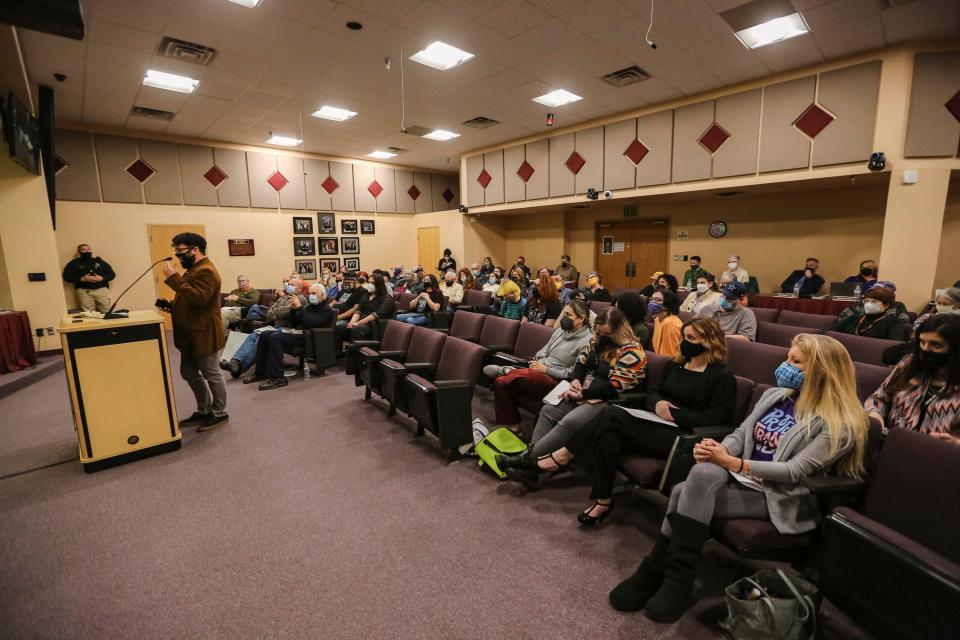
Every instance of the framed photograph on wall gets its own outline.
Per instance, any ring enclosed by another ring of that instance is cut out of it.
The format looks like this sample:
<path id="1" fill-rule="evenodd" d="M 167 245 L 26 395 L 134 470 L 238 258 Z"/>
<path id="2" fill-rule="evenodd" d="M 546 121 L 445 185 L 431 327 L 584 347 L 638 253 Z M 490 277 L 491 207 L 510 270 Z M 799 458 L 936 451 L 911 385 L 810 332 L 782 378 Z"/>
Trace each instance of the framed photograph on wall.
<path id="1" fill-rule="evenodd" d="M 229 256 L 255 256 L 254 239 L 228 239 L 228 250 Z"/>
<path id="2" fill-rule="evenodd" d="M 317 212 L 318 226 L 318 234 L 323 235 L 330 235 L 336 233 L 335 224 L 335 214 L 332 212 Z"/>
<path id="3" fill-rule="evenodd" d="M 358 225 L 357 220 L 341 220 L 341 234 L 347 234 L 356 235 L 358 232 Z"/>
<path id="4" fill-rule="evenodd" d="M 332 238 L 319 238 L 319 255 L 338 255 L 338 246 L 337 237 Z"/>
<path id="5" fill-rule="evenodd" d="M 340 262 L 338 258 L 332 259 L 321 259 L 320 263 L 321 267 L 321 271 L 324 269 L 329 269 L 332 273 L 336 273 L 340 268 Z"/>
<path id="6" fill-rule="evenodd" d="M 299 259 L 295 261 L 295 271 L 300 275 L 301 279 L 308 280 L 315 280 L 317 277 L 317 259 Z"/>
<path id="7" fill-rule="evenodd" d="M 299 235 L 313 235 L 313 219 L 309 217 L 293 217 L 293 233 Z"/>
<path id="8" fill-rule="evenodd" d="M 359 243 L 359 238 L 352 238 L 340 237 L 341 245 L 341 249 L 340 253 L 345 255 L 350 254 L 360 254 Z"/>
<path id="9" fill-rule="evenodd" d="M 360 220 L 360 234 L 375 234 L 375 220 Z"/>
<path id="10" fill-rule="evenodd" d="M 294 238 L 293 240 L 295 256 L 312 256 L 316 255 L 315 242 L 315 238 L 311 237 L 305 238 Z"/>
<path id="11" fill-rule="evenodd" d="M 359 271 L 360 267 L 359 258 L 344 258 L 344 271 Z"/>

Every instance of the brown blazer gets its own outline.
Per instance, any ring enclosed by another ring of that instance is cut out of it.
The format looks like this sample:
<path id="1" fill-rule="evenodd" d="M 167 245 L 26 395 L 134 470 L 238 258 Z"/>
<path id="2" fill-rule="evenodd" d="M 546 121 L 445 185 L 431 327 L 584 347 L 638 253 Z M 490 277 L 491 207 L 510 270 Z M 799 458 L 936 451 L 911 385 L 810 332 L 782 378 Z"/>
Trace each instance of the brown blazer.
<path id="1" fill-rule="evenodd" d="M 175 293 L 171 312 L 175 345 L 184 355 L 203 356 L 212 354 L 222 349 L 224 345 L 224 338 L 220 312 L 220 299 L 221 279 L 217 270 L 209 259 L 204 257 L 182 274 L 173 274 L 164 281 Z"/>

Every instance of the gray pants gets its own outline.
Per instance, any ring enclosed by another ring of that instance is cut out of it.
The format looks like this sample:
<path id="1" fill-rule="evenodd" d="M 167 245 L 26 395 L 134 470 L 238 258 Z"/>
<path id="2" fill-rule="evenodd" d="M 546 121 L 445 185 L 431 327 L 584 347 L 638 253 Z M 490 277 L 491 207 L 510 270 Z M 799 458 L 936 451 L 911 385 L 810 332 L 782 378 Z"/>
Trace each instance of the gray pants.
<path id="1" fill-rule="evenodd" d="M 182 378 L 188 383 L 196 398 L 198 412 L 204 414 L 212 414 L 216 416 L 226 415 L 226 385 L 219 366 L 219 351 L 203 356 L 194 356 L 181 353 L 180 373 Z"/>
<path id="2" fill-rule="evenodd" d="M 685 481 L 674 486 L 671 493 L 667 513 L 677 513 L 702 523 L 709 524 L 713 519 L 734 518 L 769 519 L 765 495 L 761 492 L 743 486 L 730 475 L 728 471 L 712 463 L 696 463 Z M 668 520 L 664 518 L 661 530 L 668 537 L 672 534 Z"/>
<path id="3" fill-rule="evenodd" d="M 575 404 L 565 400 L 556 405 L 544 404 L 536 423 L 532 437 L 532 454 L 538 457 L 547 455 L 561 448 L 577 433 L 589 424 L 607 406 L 606 402 L 593 404 L 587 403 Z"/>

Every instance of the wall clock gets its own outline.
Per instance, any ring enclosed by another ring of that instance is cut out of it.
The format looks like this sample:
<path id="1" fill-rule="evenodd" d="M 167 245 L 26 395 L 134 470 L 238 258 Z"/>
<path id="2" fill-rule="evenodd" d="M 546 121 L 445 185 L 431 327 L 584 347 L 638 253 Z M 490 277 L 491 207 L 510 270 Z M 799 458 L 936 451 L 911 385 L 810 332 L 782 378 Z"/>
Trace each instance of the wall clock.
<path id="1" fill-rule="evenodd" d="M 709 226 L 709 233 L 711 237 L 716 238 L 721 238 L 725 236 L 728 230 L 726 223 L 723 221 L 713 221 Z"/>

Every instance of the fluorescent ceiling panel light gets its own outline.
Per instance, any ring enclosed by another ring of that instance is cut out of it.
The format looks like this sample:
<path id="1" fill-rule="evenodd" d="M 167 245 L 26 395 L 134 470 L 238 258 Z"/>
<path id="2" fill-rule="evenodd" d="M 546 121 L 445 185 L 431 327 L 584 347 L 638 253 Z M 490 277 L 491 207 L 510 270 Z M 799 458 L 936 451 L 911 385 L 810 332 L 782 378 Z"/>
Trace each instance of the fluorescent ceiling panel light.
<path id="1" fill-rule="evenodd" d="M 446 141 L 460 136 L 455 133 L 443 130 L 435 130 L 431 132 L 422 136 L 422 137 L 433 140 L 442 141 Z"/>
<path id="2" fill-rule="evenodd" d="M 550 107 L 558 107 L 578 101 L 582 99 L 582 97 L 562 89 L 558 89 L 548 93 L 532 99 L 534 101 Z"/>
<path id="3" fill-rule="evenodd" d="M 196 88 L 199 83 L 199 80 L 187 77 L 155 70 L 148 70 L 143 80 L 143 85 L 184 93 L 192 93 Z"/>
<path id="4" fill-rule="evenodd" d="M 255 7 L 259 4 L 260 0 L 229 0 L 232 2 L 248 7 Z"/>
<path id="5" fill-rule="evenodd" d="M 797 12 L 789 15 L 773 19 L 749 28 L 734 32 L 738 39 L 749 49 L 755 49 L 780 42 L 808 33 L 809 29 L 801 15 Z"/>
<path id="6" fill-rule="evenodd" d="M 290 137 L 276 135 L 272 135 L 266 142 L 268 144 L 293 147 L 302 143 L 302 140 Z"/>
<path id="7" fill-rule="evenodd" d="M 474 54 L 464 51 L 440 41 L 435 41 L 424 49 L 410 56 L 411 60 L 431 67 L 445 71 L 457 66 L 473 58 Z"/>
<path id="8" fill-rule="evenodd" d="M 377 159 L 388 159 L 396 156 L 398 154 L 385 151 L 376 150 L 366 155 L 369 157 Z"/>
<path id="9" fill-rule="evenodd" d="M 349 119 L 358 114 L 357 113 L 341 108 L 324 105 L 318 110 L 310 114 L 315 117 L 336 121 L 344 121 Z"/>

